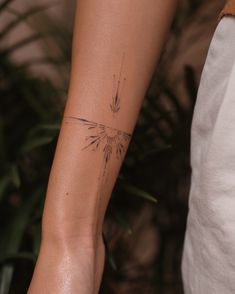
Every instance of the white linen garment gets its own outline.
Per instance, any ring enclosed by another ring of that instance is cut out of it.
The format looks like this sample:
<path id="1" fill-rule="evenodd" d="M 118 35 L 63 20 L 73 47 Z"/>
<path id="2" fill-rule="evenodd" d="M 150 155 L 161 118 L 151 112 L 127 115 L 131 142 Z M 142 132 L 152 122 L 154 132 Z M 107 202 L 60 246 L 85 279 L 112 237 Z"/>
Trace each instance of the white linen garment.
<path id="1" fill-rule="evenodd" d="M 235 294 L 235 17 L 225 16 L 220 20 L 213 37 L 202 74 L 191 128 L 191 164 L 192 170 L 189 203 L 189 209 L 182 261 L 182 274 L 185 294 Z"/>

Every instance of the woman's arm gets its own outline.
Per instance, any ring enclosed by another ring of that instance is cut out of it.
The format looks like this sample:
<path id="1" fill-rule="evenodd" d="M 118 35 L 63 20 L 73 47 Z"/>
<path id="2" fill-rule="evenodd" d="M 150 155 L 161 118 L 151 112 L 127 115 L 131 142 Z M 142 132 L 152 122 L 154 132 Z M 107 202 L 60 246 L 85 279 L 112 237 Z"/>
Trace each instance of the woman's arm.
<path id="1" fill-rule="evenodd" d="M 74 30 L 71 77 L 68 98 L 54 160 L 49 181 L 43 218 L 42 241 L 40 252 L 29 293 L 67 293 L 92 294 L 98 292 L 103 269 L 104 253 L 102 238 L 102 227 L 105 211 L 115 182 L 132 134 L 144 96 L 157 62 L 177 5 L 177 0 L 107 0 L 78 0 Z"/>

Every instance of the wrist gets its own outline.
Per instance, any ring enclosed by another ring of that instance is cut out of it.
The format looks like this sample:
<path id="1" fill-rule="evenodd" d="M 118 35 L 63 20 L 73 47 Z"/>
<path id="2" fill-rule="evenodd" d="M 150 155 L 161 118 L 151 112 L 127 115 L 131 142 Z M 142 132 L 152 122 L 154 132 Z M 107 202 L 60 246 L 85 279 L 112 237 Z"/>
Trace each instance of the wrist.
<path id="1" fill-rule="evenodd" d="M 63 251 L 65 250 L 69 252 L 73 252 L 77 250 L 77 248 L 89 249 L 90 250 L 96 249 L 97 245 L 103 242 L 102 233 L 94 229 L 93 226 L 89 226 L 84 227 L 78 226 L 73 225 L 68 228 L 63 224 L 58 227 L 59 224 L 57 223 L 56 227 L 53 228 L 44 224 L 42 228 L 42 243 L 47 247 L 55 247 L 59 250 Z"/>

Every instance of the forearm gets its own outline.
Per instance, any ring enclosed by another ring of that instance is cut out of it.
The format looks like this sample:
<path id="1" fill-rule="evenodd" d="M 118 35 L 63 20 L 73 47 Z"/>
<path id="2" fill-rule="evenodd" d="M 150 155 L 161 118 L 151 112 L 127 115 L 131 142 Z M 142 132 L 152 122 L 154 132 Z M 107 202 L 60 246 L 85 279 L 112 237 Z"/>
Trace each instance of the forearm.
<path id="1" fill-rule="evenodd" d="M 64 264 L 68 265 L 67 258 L 76 255 L 81 256 L 79 249 L 96 248 L 101 239 L 102 223 L 109 199 L 127 149 L 142 103 L 144 96 L 158 60 L 177 5 L 177 0 L 118 0 L 78 0 L 73 42 L 72 66 L 68 96 L 59 138 L 49 181 L 43 218 L 43 242 L 44 252 L 39 259 L 37 273 L 31 289 L 36 289 L 39 282 L 46 275 L 42 269 L 51 257 L 51 248 L 62 248 L 67 255 L 64 259 Z M 99 284 L 100 274 L 96 272 L 96 285 Z M 83 291 L 78 293 L 91 293 Z"/>
<path id="2" fill-rule="evenodd" d="M 130 140 L 130 135 L 133 131 L 144 96 L 157 62 L 178 1 L 170 0 L 133 1 L 129 0 L 114 1 L 98 0 L 78 0 L 73 45 L 71 80 L 67 103 L 56 153 L 50 177 L 44 216 L 44 227 L 46 231 L 52 228 L 53 232 L 72 235 L 75 233 L 74 228 L 79 228 L 81 234 L 89 234 L 97 229 L 95 223 L 103 216 L 108 200 Z M 58 222 L 60 227 L 55 227 Z M 87 221 L 87 227 L 83 226 Z M 79 223 L 83 224 L 81 229 Z M 81 232 L 84 227 L 85 232 Z"/>

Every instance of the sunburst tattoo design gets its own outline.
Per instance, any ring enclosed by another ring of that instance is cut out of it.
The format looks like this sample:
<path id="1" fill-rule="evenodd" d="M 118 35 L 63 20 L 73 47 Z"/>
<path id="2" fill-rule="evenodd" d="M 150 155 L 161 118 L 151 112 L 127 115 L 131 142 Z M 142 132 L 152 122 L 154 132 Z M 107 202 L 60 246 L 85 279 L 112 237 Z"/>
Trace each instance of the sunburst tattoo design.
<path id="1" fill-rule="evenodd" d="M 99 148 L 103 148 L 103 161 L 102 174 L 104 177 L 109 162 L 112 156 L 114 156 L 118 159 L 122 157 L 126 150 L 127 146 L 131 138 L 131 134 L 121 130 L 98 123 L 83 118 L 71 116 L 66 118 L 66 122 L 69 123 L 69 121 L 76 121 L 81 123 L 86 126 L 88 130 L 92 131 L 92 134 L 85 137 L 86 145 L 81 150 L 89 149 L 96 152 Z"/>
<path id="2" fill-rule="evenodd" d="M 114 114 L 118 112 L 120 109 L 121 95 L 122 97 L 123 90 L 125 86 L 126 78 L 122 78 L 123 66 L 125 57 L 125 53 L 123 53 L 120 69 L 118 76 L 118 78 L 116 74 L 113 75 L 113 88 L 112 103 L 110 104 L 110 108 L 111 110 Z"/>

